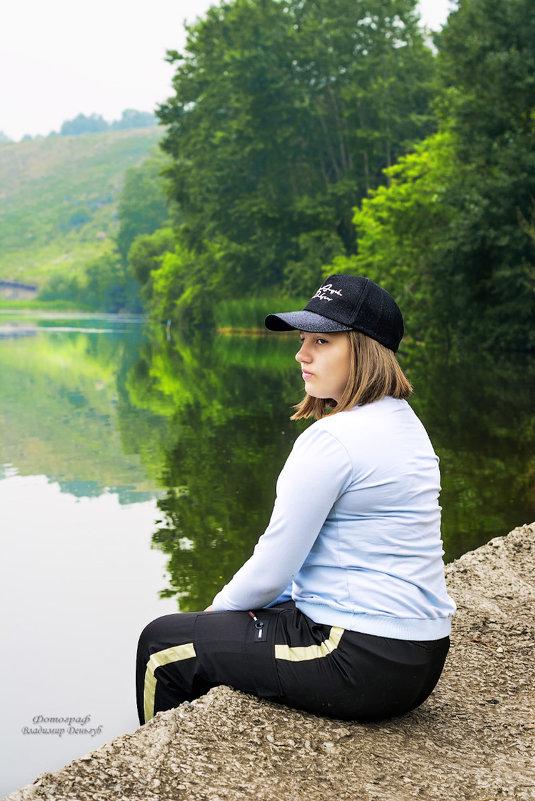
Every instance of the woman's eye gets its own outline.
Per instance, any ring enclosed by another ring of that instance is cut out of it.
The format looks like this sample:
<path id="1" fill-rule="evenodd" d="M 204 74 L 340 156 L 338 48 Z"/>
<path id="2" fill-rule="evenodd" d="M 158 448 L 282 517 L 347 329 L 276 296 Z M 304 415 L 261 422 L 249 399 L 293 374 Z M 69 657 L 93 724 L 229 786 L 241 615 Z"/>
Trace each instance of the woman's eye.
<path id="1" fill-rule="evenodd" d="M 316 340 L 318 344 L 323 344 L 327 343 L 327 340 L 323 338 L 319 338 Z"/>

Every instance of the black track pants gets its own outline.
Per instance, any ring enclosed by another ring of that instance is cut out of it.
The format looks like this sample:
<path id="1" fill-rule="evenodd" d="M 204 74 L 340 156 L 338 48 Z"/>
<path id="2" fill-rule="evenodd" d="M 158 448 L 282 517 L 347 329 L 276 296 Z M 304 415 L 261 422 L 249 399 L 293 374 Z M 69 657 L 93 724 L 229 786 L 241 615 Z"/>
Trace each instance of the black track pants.
<path id="1" fill-rule="evenodd" d="M 147 626 L 140 637 L 137 660 L 137 700 L 140 722 L 144 723 L 158 712 L 197 698 L 213 687 L 221 684 L 313 713 L 351 720 L 374 720 L 404 713 L 420 705 L 433 690 L 441 674 L 449 646 L 449 638 L 431 641 L 407 641 L 369 635 L 315 623 L 296 608 L 292 601 L 251 613 L 243 611 L 229 612 L 177 613 L 158 618 Z"/>

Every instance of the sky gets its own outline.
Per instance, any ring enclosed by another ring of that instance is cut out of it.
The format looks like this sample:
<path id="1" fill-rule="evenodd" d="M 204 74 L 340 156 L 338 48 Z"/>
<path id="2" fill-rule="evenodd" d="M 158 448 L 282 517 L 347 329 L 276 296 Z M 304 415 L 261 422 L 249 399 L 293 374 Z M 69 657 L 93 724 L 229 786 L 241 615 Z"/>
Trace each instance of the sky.
<path id="1" fill-rule="evenodd" d="M 4 3 L 0 16 L 0 131 L 16 142 L 26 135 L 46 135 L 79 114 L 101 114 L 108 122 L 120 118 L 123 110 L 128 108 L 150 111 L 172 94 L 171 83 L 173 67 L 165 61 L 166 49 L 182 49 L 185 41 L 184 21 L 193 22 L 214 4 L 214 0 L 114 0 L 92 0 L 83 4 L 72 0 L 21 0 Z M 454 4 L 451 0 L 419 0 L 422 22 L 431 29 L 440 28 Z"/>

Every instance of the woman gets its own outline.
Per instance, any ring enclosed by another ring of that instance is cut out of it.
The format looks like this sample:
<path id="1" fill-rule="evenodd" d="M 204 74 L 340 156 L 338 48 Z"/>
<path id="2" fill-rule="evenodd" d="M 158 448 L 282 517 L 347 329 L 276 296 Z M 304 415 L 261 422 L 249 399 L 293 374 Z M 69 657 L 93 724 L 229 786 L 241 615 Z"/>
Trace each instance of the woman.
<path id="1" fill-rule="evenodd" d="M 439 479 L 438 460 L 422 425 L 406 401 L 412 390 L 394 355 L 404 334 L 401 312 L 391 295 L 367 278 L 336 274 L 327 279 L 302 311 L 268 315 L 265 326 L 273 331 L 299 330 L 301 346 L 297 356 L 307 393 L 292 419 L 314 416 L 318 420 L 298 438 L 277 482 L 277 495 L 271 519 L 253 554 L 204 612 L 167 615 L 148 625 L 139 641 L 137 668 L 138 711 L 142 724 L 157 712 L 198 697 L 220 683 L 314 713 L 355 720 L 373 720 L 404 713 L 423 703 L 438 682 L 448 650 L 451 618 L 455 608 L 445 589 L 440 532 Z"/>

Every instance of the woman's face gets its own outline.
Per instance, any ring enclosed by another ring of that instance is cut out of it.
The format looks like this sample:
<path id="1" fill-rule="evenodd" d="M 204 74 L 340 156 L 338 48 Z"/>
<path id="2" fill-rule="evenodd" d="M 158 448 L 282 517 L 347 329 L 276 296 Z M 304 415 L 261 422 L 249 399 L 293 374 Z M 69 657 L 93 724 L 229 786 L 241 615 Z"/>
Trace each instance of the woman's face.
<path id="1" fill-rule="evenodd" d="M 307 394 L 313 397 L 326 399 L 331 398 L 339 403 L 347 383 L 349 375 L 351 354 L 349 339 L 346 332 L 328 333 L 322 334 L 299 331 L 299 336 L 301 343 L 301 347 L 295 358 L 300 364 Z"/>

